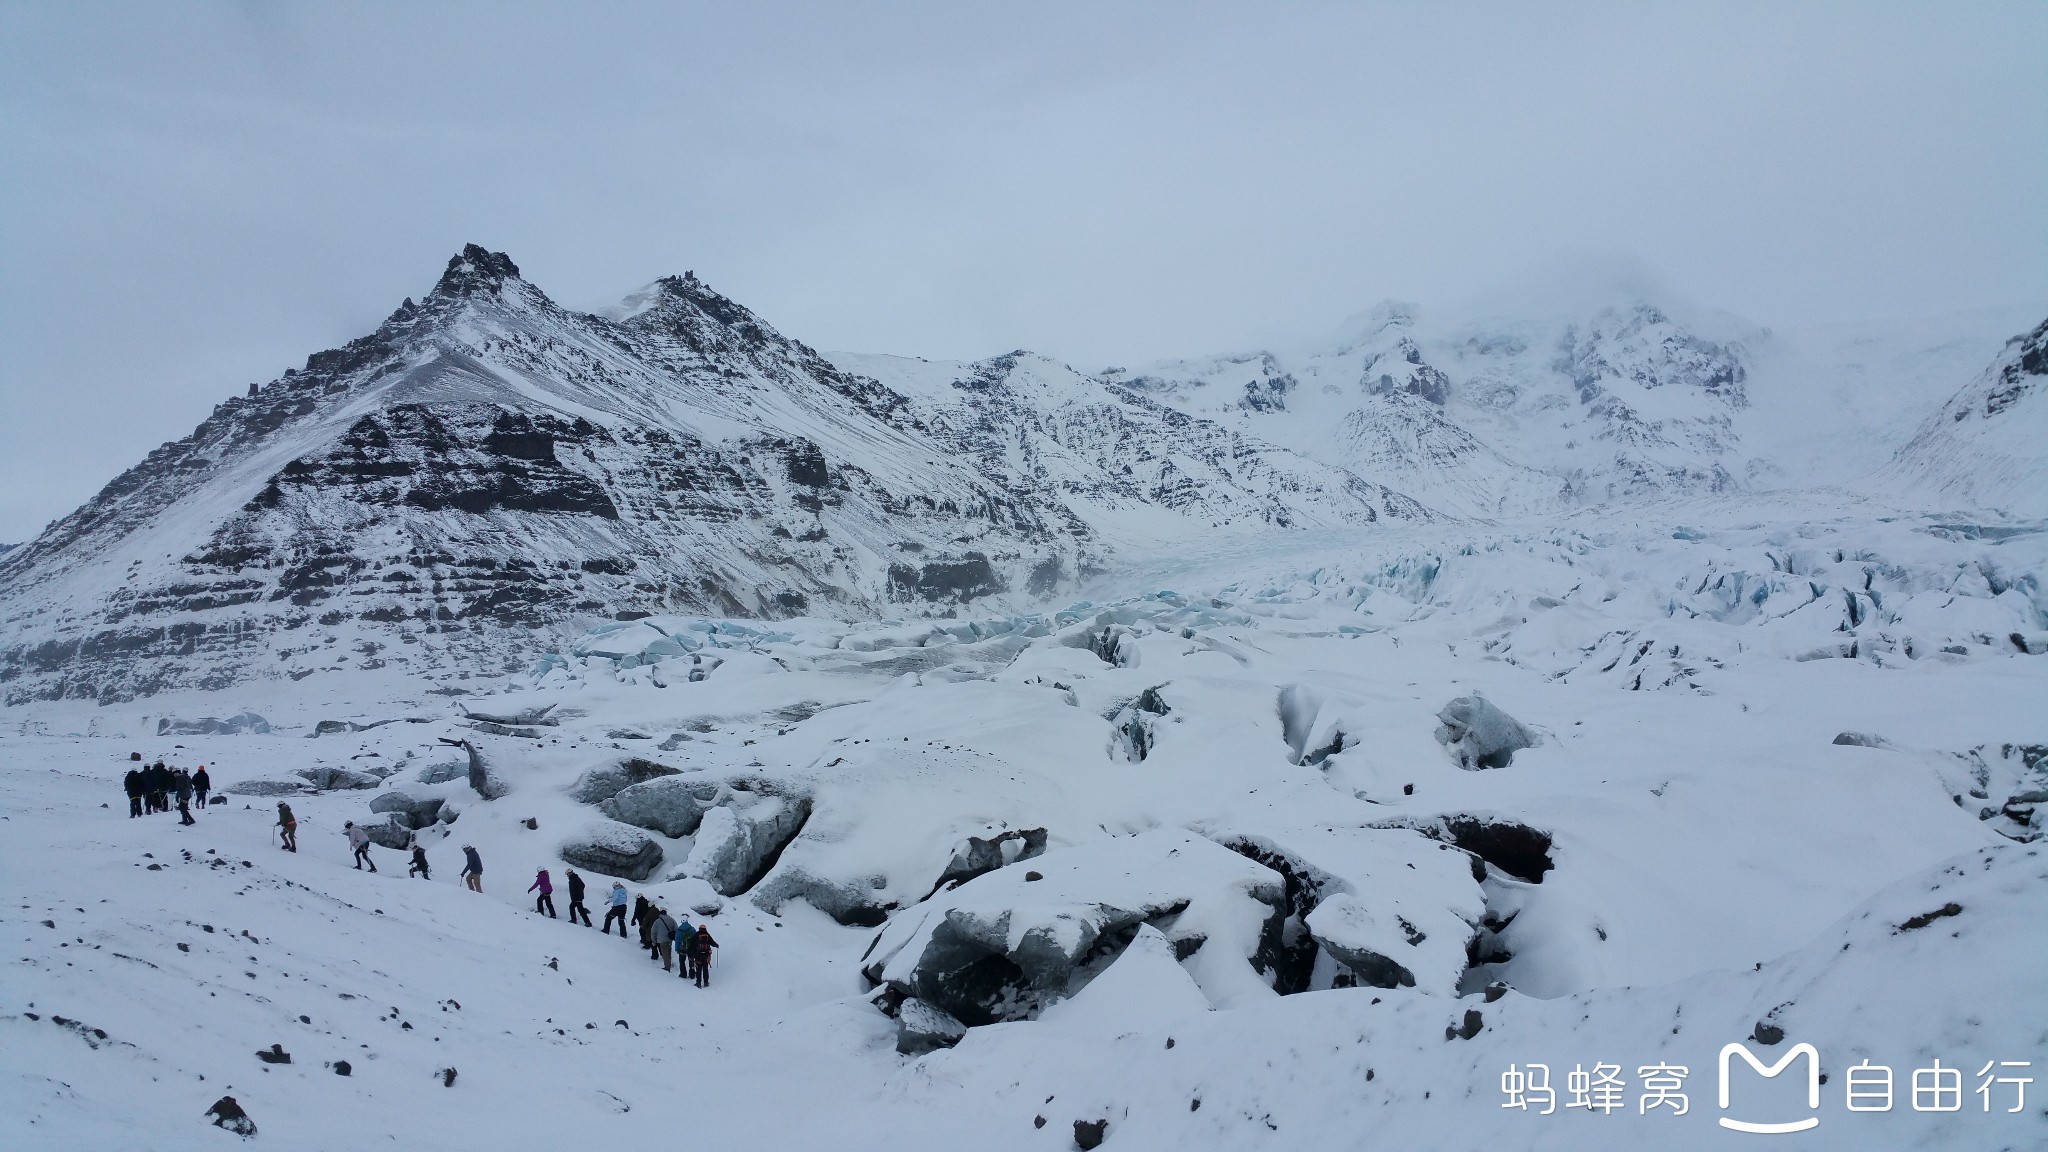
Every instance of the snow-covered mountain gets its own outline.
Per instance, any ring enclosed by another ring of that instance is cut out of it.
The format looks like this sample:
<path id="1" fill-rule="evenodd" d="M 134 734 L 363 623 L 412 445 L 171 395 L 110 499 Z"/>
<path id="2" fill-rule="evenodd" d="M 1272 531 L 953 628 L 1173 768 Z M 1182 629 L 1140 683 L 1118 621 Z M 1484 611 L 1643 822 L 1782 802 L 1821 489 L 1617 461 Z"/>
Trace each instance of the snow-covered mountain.
<path id="1" fill-rule="evenodd" d="M 117 699 L 178 686 L 219 686 L 257 674 L 299 677 L 342 666 L 521 667 L 550 629 L 624 614 L 685 610 L 740 616 L 946 612 L 974 599 L 1045 596 L 1070 587 L 1120 554 L 1188 534 L 1362 524 L 1430 515 L 1399 493 L 1120 388 L 1102 388 L 1035 357 L 999 357 L 951 386 L 910 396 L 836 367 L 689 275 L 655 281 L 602 318 L 559 308 L 504 255 L 471 246 L 453 258 L 429 295 L 403 304 L 374 332 L 222 405 L 188 437 L 162 446 L 79 509 L 0 561 L 0 677 L 8 701 L 57 696 Z"/>
<path id="2" fill-rule="evenodd" d="M 1704 338 L 1647 302 L 1625 301 L 1540 319 L 1494 317 L 1427 326 L 1411 306 L 1387 303 L 1351 323 L 1352 335 L 1327 350 L 1289 358 L 1269 352 L 1164 363 L 1110 374 L 1187 412 L 1285 443 L 1381 483 L 1399 476 L 1418 500 L 1457 515 L 1493 517 L 1557 511 L 1566 507 L 1648 496 L 1725 493 L 1741 487 L 1749 469 L 1733 424 L 1746 405 L 1747 353 L 1741 344 Z"/>
<path id="3" fill-rule="evenodd" d="M 1913 437 L 1875 477 L 1902 498 L 1926 507 L 1997 508 L 2027 518 L 2048 517 L 2048 384 L 2048 320 L 2029 332 L 2012 338 L 2001 355 L 1977 379 L 1961 388 L 1920 425 Z"/>

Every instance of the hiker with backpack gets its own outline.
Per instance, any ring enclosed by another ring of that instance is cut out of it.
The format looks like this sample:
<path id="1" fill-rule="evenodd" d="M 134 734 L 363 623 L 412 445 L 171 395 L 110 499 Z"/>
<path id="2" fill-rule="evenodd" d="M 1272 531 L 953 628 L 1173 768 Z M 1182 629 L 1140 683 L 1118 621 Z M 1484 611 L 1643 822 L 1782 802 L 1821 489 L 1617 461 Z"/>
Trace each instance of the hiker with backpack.
<path id="1" fill-rule="evenodd" d="M 373 873 L 378 870 L 369 855 L 369 837 L 366 829 L 351 822 L 345 822 L 345 834 L 354 851 L 354 856 L 357 870 L 362 870 L 366 863 L 369 869 Z"/>
<path id="2" fill-rule="evenodd" d="M 190 807 L 194 789 L 191 779 L 182 769 L 174 774 L 174 786 L 178 810 L 182 825 L 191 825 L 196 823 L 191 814 Z"/>
<path id="3" fill-rule="evenodd" d="M 606 918 L 600 931 L 608 936 L 615 918 L 618 924 L 620 938 L 627 938 L 626 928 L 628 892 L 622 883 L 615 881 L 609 896 L 609 905 Z"/>
<path id="4" fill-rule="evenodd" d="M 429 865 L 423 844 L 415 842 L 411 850 L 411 861 L 408 876 L 416 875 L 423 879 L 431 880 Z"/>
<path id="5" fill-rule="evenodd" d="M 708 975 L 711 962 L 712 950 L 719 947 L 718 942 L 711 936 L 707 923 L 698 926 L 693 943 L 696 961 L 695 986 L 701 988 L 708 987 Z"/>
<path id="6" fill-rule="evenodd" d="M 674 944 L 678 959 L 678 973 L 682 979 L 694 979 L 696 966 L 695 949 L 696 930 L 687 918 L 683 918 L 674 932 Z"/>
<path id="7" fill-rule="evenodd" d="M 582 926 L 591 926 L 589 910 L 584 903 L 585 883 L 575 869 L 571 868 L 566 870 L 569 899 L 569 918 L 572 924 L 578 923 L 579 915 Z"/>
<path id="8" fill-rule="evenodd" d="M 192 775 L 190 781 L 194 794 L 197 807 L 204 809 L 209 801 L 207 795 L 210 790 L 211 784 L 210 778 L 205 766 L 201 765 Z"/>
<path id="9" fill-rule="evenodd" d="M 482 866 L 479 854 L 474 847 L 466 845 L 462 848 L 465 855 L 465 866 L 462 874 L 466 886 L 472 891 L 480 893 L 483 891 L 481 886 Z"/>
<path id="10" fill-rule="evenodd" d="M 654 915 L 650 925 L 650 933 L 655 942 L 655 950 L 661 962 L 665 972 L 670 972 L 673 958 L 673 941 L 678 928 L 677 921 L 664 910 L 657 907 L 653 909 Z"/>
<path id="11" fill-rule="evenodd" d="M 536 900 L 535 912 L 546 911 L 550 918 L 557 918 L 552 899 L 553 884 L 547 870 L 543 868 L 538 870 L 535 880 L 527 891 L 530 893 L 538 890 L 539 894 Z"/>
<path id="12" fill-rule="evenodd" d="M 281 831 L 281 842 L 280 847 L 284 850 L 296 853 L 296 839 L 297 821 L 287 803 L 279 800 L 277 826 Z"/>
<path id="13" fill-rule="evenodd" d="M 124 788 L 129 804 L 130 818 L 137 818 L 143 815 L 143 804 L 144 790 L 143 773 L 139 770 L 131 769 L 124 777 Z"/>

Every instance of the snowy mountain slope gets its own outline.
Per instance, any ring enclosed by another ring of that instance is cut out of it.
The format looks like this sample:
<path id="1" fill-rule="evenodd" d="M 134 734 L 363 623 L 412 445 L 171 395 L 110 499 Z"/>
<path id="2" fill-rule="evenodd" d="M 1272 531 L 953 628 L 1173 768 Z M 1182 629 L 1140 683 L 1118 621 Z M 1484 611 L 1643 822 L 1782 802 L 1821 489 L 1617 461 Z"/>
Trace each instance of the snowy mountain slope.
<path id="1" fill-rule="evenodd" d="M 1747 355 L 1741 345 L 1705 339 L 1647 302 L 1624 301 L 1545 319 L 1485 317 L 1428 327 L 1410 305 L 1386 304 L 1352 322 L 1351 334 L 1333 348 L 1288 359 L 1268 353 L 1159 364 L 1131 373 L 1113 373 L 1194 414 L 1229 422 L 1384 483 L 1401 476 L 1424 503 L 1469 515 L 1490 517 L 1554 511 L 1571 505 L 1655 495 L 1723 492 L 1737 486 L 1744 468 L 1732 420 L 1746 405 Z"/>
<path id="2" fill-rule="evenodd" d="M 1538 534 L 1437 524 L 1271 538 L 1289 549 L 1159 562 L 1150 594 L 1048 614 L 891 622 L 653 618 L 600 625 L 471 710 L 361 671 L 100 706 L 72 698 L 16 706 L 0 735 L 1 868 L 37 879 L 5 915 L 24 960 L 0 1007 L 7 1142 L 27 1147 L 120 1145 L 135 1132 L 168 1149 L 222 1139 L 197 1113 L 233 1093 L 271 1139 L 317 1149 L 399 1139 L 457 1148 L 672 1134 L 682 1107 L 697 1138 L 733 1145 L 1070 1148 L 1074 1121 L 1109 1120 L 1109 1147 L 1740 1147 L 1715 1121 L 1715 1053 L 1765 1022 L 1818 1047 L 1828 1080 L 1812 1147 L 2030 1147 L 2045 1131 L 2039 1108 L 1948 1113 L 1851 1114 L 1843 1105 L 1844 1069 L 1864 1058 L 1899 1069 L 2048 1059 L 2048 1039 L 2021 1006 L 2041 1002 L 2039 790 L 2048 788 L 2039 709 L 2048 663 L 1990 630 L 2048 635 L 2037 590 L 2044 536 L 1982 534 L 1945 518 L 1796 520 L 1744 526 L 1747 504 L 1612 513 Z M 723 946 L 709 993 L 685 989 L 626 944 L 521 911 L 533 868 L 559 868 L 585 844 L 641 836 L 659 862 L 633 889 L 708 916 Z M 192 829 L 121 813 L 117 782 L 129 751 L 210 765 L 222 785 L 297 784 L 302 853 L 269 846 L 270 798 L 236 792 Z M 387 791 L 442 801 L 420 829 L 436 880 L 405 879 L 400 854 L 378 848 L 379 876 L 350 871 L 338 829 Z M 1537 736 L 1499 769 L 1463 769 L 1436 736 L 1445 703 L 1477 693 Z M 896 1051 L 922 971 L 986 1013 L 954 1046 L 916 1056 Z M 767 801 L 809 806 L 733 893 L 708 879 Z M 1564 1074 L 1601 1061 L 1623 1066 L 1625 1113 L 1563 1109 Z M 1662 1060 L 1689 1068 L 1687 1115 L 1636 1111 L 1637 1067 Z M 1545 1061 L 1561 1096 L 1550 1117 L 1500 1108 L 1503 1071 Z M 228 714 L 230 701 L 268 716 L 271 734 L 155 736 L 161 719 Z M 372 771 L 372 787 L 313 792 L 297 770 Z M 486 896 L 463 893 L 453 875 L 465 842 L 484 853 Z M 667 808 L 594 801 L 598 779 L 667 797 Z M 634 785 L 603 773 L 637 759 L 677 770 Z M 474 789 L 458 739 L 476 750 L 495 800 Z M 1412 974 L 1411 987 L 1359 955 L 1377 947 Z M 1066 962 L 1025 942 L 1081 941 L 1096 935 Z M 296 1057 L 265 1072 L 253 1053 L 275 1042 Z M 1760 1093 L 1756 1109 L 1804 1102 Z"/>
<path id="3" fill-rule="evenodd" d="M 1055 411 L 1040 411 L 997 375 L 965 406 L 924 408 L 871 379 L 845 373 L 690 277 L 669 277 L 635 293 L 611 320 L 559 309 L 504 256 L 469 246 L 418 305 L 408 300 L 375 332 L 220 407 L 189 437 L 163 446 L 81 508 L 0 561 L 0 677 L 10 701 L 68 694 L 111 700 L 185 685 L 220 686 L 258 675 L 310 676 L 340 664 L 516 667 L 530 652 L 535 631 L 624 612 L 688 610 L 768 618 L 806 611 L 946 610 L 975 598 L 1045 596 L 1128 549 L 1198 530 L 1244 531 L 1427 516 L 1415 502 L 1224 429 L 1101 387 Z"/>
<path id="4" fill-rule="evenodd" d="M 1431 511 L 1386 486 L 1362 482 L 1342 468 L 1317 463 L 1212 421 L 1190 418 L 1139 391 L 1087 377 L 1049 358 L 1020 351 L 969 365 L 881 356 L 834 355 L 835 364 L 878 380 L 910 398 L 910 408 L 984 475 L 1016 488 L 1047 484 L 1072 493 L 1109 476 L 1109 493 L 1126 507 L 1156 505 L 1221 528 L 1244 522 L 1282 527 L 1333 527 L 1384 518 L 1396 521 L 1428 519 Z"/>
<path id="5" fill-rule="evenodd" d="M 2012 338 L 2001 355 L 1976 380 L 1955 392 L 1873 478 L 1878 484 L 1923 507 L 1996 508 L 2021 518 L 2048 517 L 2048 390 L 2048 320 L 2026 333 Z"/>
<path id="6" fill-rule="evenodd" d="M 2025 307 L 1981 309 L 1929 317 L 1777 329 L 1745 340 L 1750 357 L 1749 407 L 1735 420 L 1746 453 L 1765 462 L 1755 483 L 1775 489 L 1855 484 L 1890 459 L 1961 383 L 1973 379 L 2013 332 L 2025 330 L 2040 318 Z"/>

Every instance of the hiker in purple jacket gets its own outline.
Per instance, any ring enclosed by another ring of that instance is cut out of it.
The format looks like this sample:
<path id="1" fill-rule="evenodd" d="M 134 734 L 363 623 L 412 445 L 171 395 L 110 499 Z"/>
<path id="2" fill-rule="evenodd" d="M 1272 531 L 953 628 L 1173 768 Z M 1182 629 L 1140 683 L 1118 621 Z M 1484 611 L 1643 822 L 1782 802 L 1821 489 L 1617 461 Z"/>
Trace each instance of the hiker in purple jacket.
<path id="1" fill-rule="evenodd" d="M 536 912 L 545 911 L 552 918 L 558 917 L 552 901 L 552 882 L 547 870 L 543 867 L 537 873 L 534 883 L 527 890 L 532 893 L 537 890 L 539 894 L 536 901 Z"/>

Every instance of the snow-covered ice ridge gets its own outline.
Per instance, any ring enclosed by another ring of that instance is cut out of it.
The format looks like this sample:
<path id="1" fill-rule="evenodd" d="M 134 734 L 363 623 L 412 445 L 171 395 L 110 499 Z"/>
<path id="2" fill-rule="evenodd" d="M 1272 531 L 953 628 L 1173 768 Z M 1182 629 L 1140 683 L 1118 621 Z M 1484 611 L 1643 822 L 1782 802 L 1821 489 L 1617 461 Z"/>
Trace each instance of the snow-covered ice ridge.
<path id="1" fill-rule="evenodd" d="M 2042 531 L 1941 516 L 1814 516 L 1811 506 L 1689 503 L 1521 530 L 1437 525 L 1290 539 L 1153 565 L 1148 592 L 1030 612 L 865 622 L 660 615 L 599 625 L 464 695 L 381 668 L 113 703 L 55 701 L 16 706 L 0 739 L 0 861 L 22 890 L 3 918 L 20 939 L 1 1007 L 9 1146 L 189 1148 L 228 1140 L 198 1114 L 232 1094 L 271 1142 L 336 1149 L 393 1139 L 457 1149 L 672 1137 L 682 1116 L 697 1139 L 775 1147 L 1074 1147 L 1075 1123 L 1107 1122 L 1105 1147 L 1740 1147 L 1716 1103 L 1715 1057 L 1732 1040 L 1769 1059 L 1813 1043 L 1829 1078 L 1809 1147 L 2037 1147 L 2048 1135 L 2041 1097 L 1942 1114 L 1909 1109 L 1910 1070 L 2048 1059 L 2041 801 L 2048 799 Z M 687 988 L 625 942 L 525 911 L 533 869 L 567 864 L 710 922 L 723 944 L 709 992 Z M 230 797 L 193 826 L 124 817 L 118 792 L 129 751 L 208 766 Z M 409 880 L 394 850 L 375 877 L 348 868 L 342 821 L 371 822 L 382 845 L 424 844 L 436 879 Z M 1571 1067 L 1617 1064 L 1631 1089 L 1612 1115 L 1563 1108 Z M 1558 1113 L 1502 1109 L 1501 1074 L 1536 1062 L 1554 1070 Z M 1896 1111 L 1848 1112 L 1846 1070 L 1867 1059 L 1901 1078 Z M 1688 1114 L 1638 1111 L 1638 1068 L 1685 1066 Z M 269 841 L 277 793 L 297 809 L 303 851 L 287 856 Z M 1746 1084 L 1753 1120 L 1804 1104 L 1759 1078 Z M 484 855 L 485 896 L 456 881 L 464 843 Z M 288 1067 L 255 1059 L 273 1043 L 294 1054 Z"/>
<path id="2" fill-rule="evenodd" d="M 1911 339 L 1856 353 L 1866 363 L 1968 363 L 1912 404 L 1895 391 L 1802 441 L 1774 384 L 1773 336 L 1629 302 L 1551 318 L 1440 325 L 1384 308 L 1335 348 L 1088 374 L 1021 352 L 970 365 L 815 354 L 688 276 L 659 281 L 602 317 L 557 308 L 500 255 L 472 247 L 374 334 L 232 402 L 0 564 L 0 874 L 14 880 L 0 926 L 16 942 L 0 1003 L 0 1146 L 186 1149 L 236 1142 L 202 1114 L 231 1095 L 268 1145 L 510 1149 L 685 1139 L 746 1148 L 1737 1148 L 1760 1141 L 1718 1121 L 1820 1122 L 1787 1148 L 2048 1147 L 2048 1095 L 1999 1082 L 2048 1069 L 2048 854 L 2048 509 L 2040 506 L 2046 327 L 1971 352 Z M 533 872 L 576 867 L 599 899 L 614 876 L 722 941 L 710 990 L 690 989 L 627 942 L 530 911 Z M 122 812 L 130 755 L 208 769 L 226 798 L 190 825 Z M 1724 1111 L 1715 1063 L 1738 1040 L 1767 1062 L 1813 1044 L 1822 1098 L 1747 1073 Z M 1612 1114 L 1568 1107 L 1571 1070 L 1609 1065 L 1627 1086 Z M 1916 1111 L 1911 1076 L 1936 1061 L 1963 1074 L 1957 1112 Z M 1844 1091 L 1862 1063 L 1894 1070 L 1895 1108 L 1851 1112 Z M 1685 1108 L 1642 1105 L 1655 1066 L 1684 1067 Z M 1502 1091 L 1536 1063 L 1550 1069 L 1554 1111 Z M 350 869 L 343 822 L 370 829 L 379 873 Z M 280 798 L 299 816 L 299 854 L 271 840 Z M 485 860 L 483 896 L 458 881 L 465 844 Z M 404 875 L 416 844 L 434 879 Z"/>

